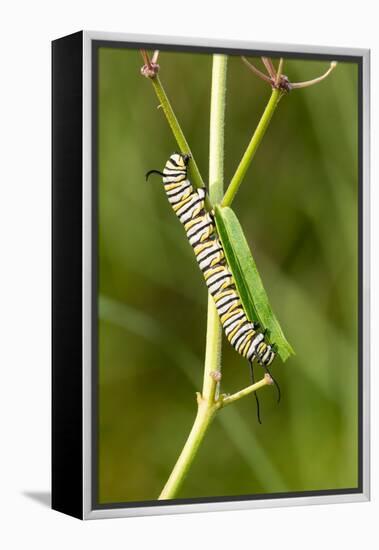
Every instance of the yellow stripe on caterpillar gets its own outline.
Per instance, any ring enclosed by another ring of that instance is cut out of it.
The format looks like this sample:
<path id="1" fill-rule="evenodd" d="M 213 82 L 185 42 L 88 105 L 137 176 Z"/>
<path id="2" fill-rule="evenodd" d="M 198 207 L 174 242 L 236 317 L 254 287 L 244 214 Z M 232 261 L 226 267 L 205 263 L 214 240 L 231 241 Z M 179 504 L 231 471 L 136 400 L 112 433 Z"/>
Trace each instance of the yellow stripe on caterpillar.
<path id="1" fill-rule="evenodd" d="M 218 303 L 221 299 L 226 297 L 231 296 L 234 294 L 237 296 L 235 292 L 232 290 L 227 290 L 223 292 L 217 294 L 214 298 L 216 305 L 218 304 Z"/>
<path id="2" fill-rule="evenodd" d="M 164 187 L 166 191 L 168 191 L 181 187 L 183 182 L 178 182 L 180 183 L 175 183 L 165 184 Z"/>
<path id="3" fill-rule="evenodd" d="M 255 331 L 251 331 L 253 332 L 250 334 L 248 339 L 243 349 L 238 352 L 245 357 L 246 357 L 247 354 L 251 344 L 251 342 L 256 334 Z"/>
<path id="4" fill-rule="evenodd" d="M 233 329 L 227 336 L 227 337 L 230 342 L 233 337 L 243 325 L 246 322 L 243 320 L 241 320 Z"/>
<path id="5" fill-rule="evenodd" d="M 204 274 L 204 277 L 206 281 L 211 277 L 214 275 L 223 271 L 225 271 L 225 267 L 221 266 L 216 266 L 208 269 L 207 270 Z"/>
<path id="6" fill-rule="evenodd" d="M 214 244 L 213 242 L 209 242 L 207 243 L 202 243 L 195 246 L 194 251 L 196 256 L 197 256 L 202 252 L 208 248 L 214 246 Z"/>
<path id="7" fill-rule="evenodd" d="M 173 210 L 176 212 L 179 210 L 193 199 L 193 193 L 191 193 L 188 197 L 184 199 L 177 203 L 174 203 L 172 206 Z"/>
<path id="8" fill-rule="evenodd" d="M 203 221 L 205 216 L 200 216 L 196 218 L 193 218 L 184 224 L 184 227 L 186 232 L 190 229 L 197 224 L 202 222 Z"/>

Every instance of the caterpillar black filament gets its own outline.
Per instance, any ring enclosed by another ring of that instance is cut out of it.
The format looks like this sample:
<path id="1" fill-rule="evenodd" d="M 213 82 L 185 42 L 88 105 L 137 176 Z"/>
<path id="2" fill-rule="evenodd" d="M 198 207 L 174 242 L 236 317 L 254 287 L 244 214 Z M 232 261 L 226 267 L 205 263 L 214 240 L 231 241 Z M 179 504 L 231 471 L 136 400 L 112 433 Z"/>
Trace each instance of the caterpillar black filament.
<path id="1" fill-rule="evenodd" d="M 147 173 L 146 178 L 152 173 L 157 173 L 163 176 L 163 184 L 168 199 L 175 213 L 183 225 L 189 241 L 193 248 L 199 266 L 204 276 L 209 292 L 213 297 L 223 329 L 228 340 L 238 353 L 245 358 L 252 364 L 255 360 L 266 369 L 272 362 L 275 356 L 275 351 L 271 345 L 265 342 L 265 333 L 259 330 L 260 326 L 248 320 L 242 304 L 231 272 L 224 254 L 223 247 L 218 237 L 212 215 L 205 210 L 205 200 L 206 192 L 204 188 L 194 189 L 187 177 L 187 167 L 190 157 L 179 153 L 173 153 L 166 163 L 163 173 L 153 170 Z"/>

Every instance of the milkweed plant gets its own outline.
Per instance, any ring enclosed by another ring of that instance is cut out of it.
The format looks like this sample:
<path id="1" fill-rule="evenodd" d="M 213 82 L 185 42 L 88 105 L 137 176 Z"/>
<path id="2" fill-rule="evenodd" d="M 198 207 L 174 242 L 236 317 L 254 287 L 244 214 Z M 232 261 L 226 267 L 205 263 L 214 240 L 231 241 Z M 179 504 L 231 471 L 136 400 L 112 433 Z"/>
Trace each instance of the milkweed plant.
<path id="1" fill-rule="evenodd" d="M 271 88 L 271 94 L 265 109 L 232 178 L 224 191 L 224 138 L 226 83 L 228 56 L 220 54 L 213 54 L 210 111 L 209 158 L 208 186 L 207 187 L 159 77 L 158 50 L 150 57 L 146 50 L 141 50 L 143 61 L 141 74 L 150 80 L 162 110 L 170 127 L 180 152 L 171 155 L 163 172 L 152 170 L 146 175 L 156 172 L 161 175 L 169 201 L 184 227 L 208 286 L 208 299 L 205 358 L 202 390 L 197 393 L 197 414 L 189 436 L 158 499 L 174 499 L 178 493 L 209 427 L 216 414 L 224 408 L 251 394 L 255 394 L 258 406 L 257 391 L 276 382 L 267 367 L 277 354 L 284 363 L 294 353 L 271 307 L 254 259 L 238 219 L 231 206 L 234 199 L 275 112 L 282 98 L 292 91 L 319 83 L 329 75 L 336 66 L 336 62 L 332 62 L 324 74 L 312 80 L 294 83 L 283 73 L 284 60 L 280 57 L 277 68 L 270 58 L 262 57 L 263 70 L 259 69 L 245 57 L 241 58 L 247 68 Z M 221 350 L 222 328 L 235 349 L 251 362 L 252 384 L 231 395 L 220 392 L 221 370 Z M 255 358 L 264 369 L 264 376 L 256 383 L 253 376 L 252 363 Z M 202 267 L 209 256 L 206 270 Z"/>

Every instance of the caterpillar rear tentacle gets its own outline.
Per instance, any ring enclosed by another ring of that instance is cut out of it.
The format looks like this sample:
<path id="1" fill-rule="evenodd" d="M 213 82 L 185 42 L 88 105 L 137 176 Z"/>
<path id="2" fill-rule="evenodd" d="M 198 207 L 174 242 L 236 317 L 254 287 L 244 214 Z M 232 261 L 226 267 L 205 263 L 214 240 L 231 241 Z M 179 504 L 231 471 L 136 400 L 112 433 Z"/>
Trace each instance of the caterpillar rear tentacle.
<path id="1" fill-rule="evenodd" d="M 175 213 L 184 227 L 188 239 L 194 251 L 199 267 L 203 274 L 209 292 L 213 297 L 224 332 L 228 340 L 238 353 L 245 358 L 252 364 L 255 360 L 266 370 L 275 357 L 275 348 L 265 341 L 267 330 L 261 331 L 259 325 L 249 320 L 245 312 L 230 269 L 226 260 L 222 244 L 217 234 L 213 215 L 206 211 L 205 206 L 206 192 L 204 188 L 194 189 L 191 183 L 187 178 L 187 168 L 190 157 L 179 153 L 173 153 L 168 160 L 162 173 L 153 170 L 147 173 L 147 177 L 152 173 L 162 174 L 164 187 L 167 197 Z M 280 397 L 280 390 L 275 380 L 278 389 Z M 260 422 L 258 403 L 258 417 Z"/>
<path id="2" fill-rule="evenodd" d="M 261 418 L 260 415 L 260 405 L 258 396 L 257 392 L 254 392 L 255 399 L 256 403 L 256 407 L 257 417 L 259 423 L 262 424 Z M 253 362 L 249 362 L 250 367 L 251 381 L 253 385 L 255 383 L 254 370 Z"/>

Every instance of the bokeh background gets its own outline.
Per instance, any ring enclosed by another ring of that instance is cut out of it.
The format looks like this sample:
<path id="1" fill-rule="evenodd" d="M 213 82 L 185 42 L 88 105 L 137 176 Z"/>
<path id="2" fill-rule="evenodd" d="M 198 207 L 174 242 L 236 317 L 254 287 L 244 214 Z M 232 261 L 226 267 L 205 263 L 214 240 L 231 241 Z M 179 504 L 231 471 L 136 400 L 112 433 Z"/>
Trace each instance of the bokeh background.
<path id="1" fill-rule="evenodd" d="M 331 77 L 314 87 L 293 91 L 282 100 L 233 205 L 246 234 L 274 310 L 296 354 L 284 364 L 277 358 L 271 368 L 282 389 L 282 401 L 278 406 L 274 389 L 260 391 L 262 426 L 257 423 L 254 397 L 246 398 L 217 414 L 178 497 L 186 498 L 350 488 L 358 486 L 357 392 L 358 368 L 357 316 L 358 312 L 358 216 L 358 68 L 354 63 L 340 62 Z M 167 479 L 190 430 L 196 413 L 195 391 L 201 390 L 206 321 L 207 292 L 182 228 L 168 205 L 158 176 L 145 183 L 145 173 L 152 168 L 162 169 L 169 155 L 177 148 L 150 82 L 139 74 L 142 61 L 137 50 L 103 48 L 99 50 L 99 409 L 99 502 L 108 503 L 156 499 Z M 209 110 L 212 59 L 210 54 L 160 52 L 160 76 L 206 182 L 208 169 Z M 270 88 L 250 73 L 238 56 L 229 58 L 225 139 L 225 181 L 230 180 L 269 98 Z M 222 391 L 232 393 L 249 384 L 249 365 L 224 341 Z M 326 61 L 286 60 L 284 71 L 292 81 L 306 80 L 322 74 L 329 65 Z M 250 58 L 258 66 L 261 60 Z"/>

